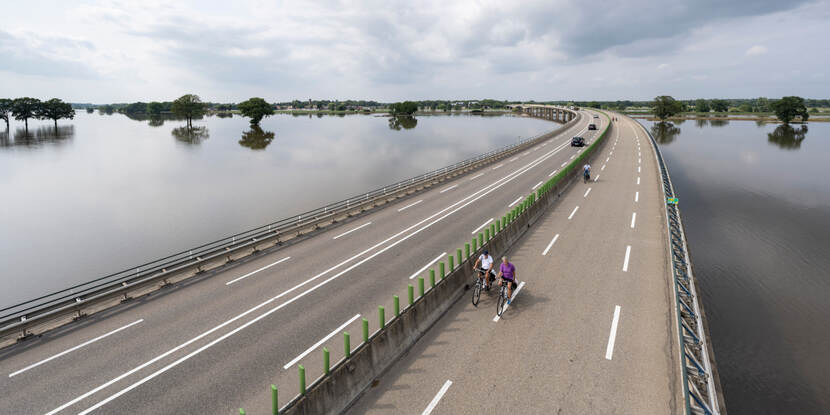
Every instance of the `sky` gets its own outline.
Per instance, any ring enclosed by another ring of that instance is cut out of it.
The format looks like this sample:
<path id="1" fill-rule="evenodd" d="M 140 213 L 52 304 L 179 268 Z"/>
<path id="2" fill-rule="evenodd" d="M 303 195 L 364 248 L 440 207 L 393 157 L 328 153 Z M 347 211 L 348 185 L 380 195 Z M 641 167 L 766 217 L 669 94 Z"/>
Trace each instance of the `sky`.
<path id="1" fill-rule="evenodd" d="M 31 1 L 3 3 L 0 30 L 0 97 L 62 98 L 66 101 L 100 103 L 169 100 L 190 92 L 212 102 L 237 102 L 256 96 L 272 101 L 316 99 L 369 99 L 387 102 L 409 99 L 610 100 L 647 100 L 662 94 L 684 99 L 801 96 L 811 98 L 830 98 L 830 1 L 773 0 L 547 1 L 247 1 Z"/>

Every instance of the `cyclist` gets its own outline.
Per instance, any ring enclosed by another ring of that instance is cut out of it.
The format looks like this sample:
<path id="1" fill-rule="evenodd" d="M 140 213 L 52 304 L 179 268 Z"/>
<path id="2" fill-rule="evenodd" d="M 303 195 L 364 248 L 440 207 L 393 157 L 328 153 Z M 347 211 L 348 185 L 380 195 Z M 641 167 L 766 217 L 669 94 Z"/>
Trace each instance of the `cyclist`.
<path id="1" fill-rule="evenodd" d="M 498 276 L 499 280 L 498 285 L 502 286 L 503 283 L 508 283 L 508 297 L 507 304 L 510 304 L 512 296 L 512 291 L 515 286 L 516 288 L 516 269 L 514 265 L 508 261 L 508 257 L 504 256 L 502 258 L 502 262 Z"/>
<path id="2" fill-rule="evenodd" d="M 590 181 L 590 173 L 591 167 L 589 163 L 586 163 L 583 167 L 583 174 L 584 182 L 587 182 L 589 179 Z"/>
<path id="3" fill-rule="evenodd" d="M 488 276 L 485 280 L 485 290 L 489 291 L 490 287 L 490 280 L 492 280 L 488 277 L 492 274 L 495 278 L 495 271 L 493 270 L 494 264 L 493 258 L 489 254 L 487 250 L 484 250 L 482 254 L 478 258 L 473 266 L 473 269 L 478 272 L 480 280 L 486 275 Z"/>

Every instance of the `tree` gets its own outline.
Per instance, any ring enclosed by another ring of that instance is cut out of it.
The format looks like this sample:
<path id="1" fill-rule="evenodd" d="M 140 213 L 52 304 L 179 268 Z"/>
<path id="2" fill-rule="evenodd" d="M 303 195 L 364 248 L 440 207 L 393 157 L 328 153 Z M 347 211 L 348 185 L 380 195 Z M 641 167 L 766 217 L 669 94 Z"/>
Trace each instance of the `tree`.
<path id="1" fill-rule="evenodd" d="M 263 118 L 274 114 L 274 111 L 271 105 L 261 98 L 255 97 L 240 103 L 237 106 L 243 116 L 251 118 L 250 123 L 252 125 L 258 125 Z"/>
<path id="2" fill-rule="evenodd" d="M 54 123 L 57 129 L 57 120 L 63 118 L 74 119 L 75 112 L 70 103 L 66 103 L 59 99 L 55 98 L 46 101 L 41 103 L 41 104 L 35 113 L 39 119 L 52 119 Z"/>
<path id="3" fill-rule="evenodd" d="M 17 98 L 13 100 L 12 114 L 17 121 L 23 120 L 25 124 L 25 129 L 28 130 L 28 119 L 37 117 L 37 113 L 42 102 L 36 98 L 25 97 L 21 98 Z"/>
<path id="4" fill-rule="evenodd" d="M 740 104 L 738 108 L 740 112 L 752 112 L 753 108 L 750 103 L 742 103 L 744 104 Z"/>
<path id="5" fill-rule="evenodd" d="M 713 111 L 716 112 L 726 112 L 728 111 L 729 105 L 727 101 L 722 99 L 715 99 L 711 100 L 711 106 Z"/>
<path id="6" fill-rule="evenodd" d="M 769 100 L 767 98 L 763 97 L 759 97 L 756 101 L 756 107 L 758 112 L 769 112 L 770 110 Z"/>
<path id="7" fill-rule="evenodd" d="M 6 129 L 9 130 L 9 119 L 12 114 L 13 110 L 13 100 L 4 98 L 0 100 L 0 118 L 4 120 L 6 124 Z"/>
<path id="8" fill-rule="evenodd" d="M 775 114 L 778 119 L 787 124 L 797 116 L 800 116 L 802 122 L 806 122 L 809 117 L 803 98 L 795 96 L 788 96 L 776 101 L 775 101 L 770 105 Z"/>
<path id="9" fill-rule="evenodd" d="M 394 115 L 411 115 L 415 113 L 418 109 L 417 103 L 410 101 L 403 101 L 405 102 L 390 104 L 390 113 Z"/>
<path id="10" fill-rule="evenodd" d="M 147 107 L 146 109 L 147 113 L 153 116 L 159 116 L 163 110 L 163 104 L 159 102 L 154 102 L 147 103 Z"/>
<path id="11" fill-rule="evenodd" d="M 655 98 L 653 105 L 654 109 L 654 113 L 660 120 L 664 120 L 682 111 L 683 109 L 683 104 L 670 96 L 659 96 Z"/>
<path id="12" fill-rule="evenodd" d="M 87 106 L 86 111 L 88 114 L 92 114 L 94 112 L 94 108 L 92 107 L 88 107 Z"/>
<path id="13" fill-rule="evenodd" d="M 186 94 L 174 101 L 171 107 L 171 111 L 177 115 L 186 118 L 188 128 L 192 128 L 192 118 L 202 116 L 205 112 L 205 105 L 197 95 L 193 94 Z"/>
<path id="14" fill-rule="evenodd" d="M 699 113 L 706 113 L 710 112 L 710 107 L 709 102 L 704 99 L 697 99 L 695 102 L 695 111 Z"/>

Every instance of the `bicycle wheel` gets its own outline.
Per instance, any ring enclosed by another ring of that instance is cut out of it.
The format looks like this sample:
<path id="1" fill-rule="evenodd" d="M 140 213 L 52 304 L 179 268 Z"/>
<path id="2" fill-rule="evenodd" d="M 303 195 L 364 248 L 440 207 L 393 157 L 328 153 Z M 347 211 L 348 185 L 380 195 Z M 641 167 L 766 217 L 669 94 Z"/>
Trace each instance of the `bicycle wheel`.
<path id="1" fill-rule="evenodd" d="M 475 283 L 472 295 L 472 303 L 475 307 L 479 302 L 482 285 L 481 279 L 477 279 L 479 280 Z"/>
<path id="2" fill-rule="evenodd" d="M 506 288 L 503 284 L 500 289 L 497 304 L 497 316 L 501 316 L 504 310 L 504 305 L 505 307 L 507 297 L 506 290 L 507 292 Z"/>

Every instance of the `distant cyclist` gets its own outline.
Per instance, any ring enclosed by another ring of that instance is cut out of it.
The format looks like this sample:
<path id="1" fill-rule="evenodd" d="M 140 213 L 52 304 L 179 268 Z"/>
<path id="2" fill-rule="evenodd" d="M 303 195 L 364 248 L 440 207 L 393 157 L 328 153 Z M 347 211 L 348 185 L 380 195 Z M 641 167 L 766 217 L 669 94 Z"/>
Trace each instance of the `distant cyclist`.
<path id="1" fill-rule="evenodd" d="M 495 277 L 495 272 L 493 269 L 494 265 L 494 261 L 492 257 L 487 250 L 484 250 L 482 254 L 478 258 L 473 266 L 473 269 L 478 272 L 479 279 L 484 278 L 485 282 L 485 289 L 489 291 L 490 287 L 490 280 L 489 276 L 492 274 L 493 277 Z M 485 278 L 483 277 L 488 276 Z"/>
<path id="2" fill-rule="evenodd" d="M 508 297 L 507 304 L 510 304 L 512 296 L 512 291 L 516 286 L 516 269 L 514 265 L 508 261 L 508 257 L 504 256 L 502 258 L 502 262 L 499 273 L 497 277 L 499 278 L 498 284 L 500 287 L 504 283 L 508 283 Z"/>
<path id="3" fill-rule="evenodd" d="M 590 180 L 590 175 L 591 167 L 589 163 L 586 163 L 583 167 L 583 174 L 584 182 L 586 182 Z"/>

